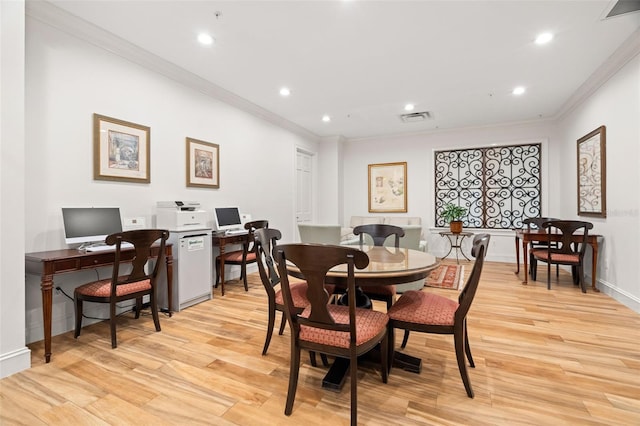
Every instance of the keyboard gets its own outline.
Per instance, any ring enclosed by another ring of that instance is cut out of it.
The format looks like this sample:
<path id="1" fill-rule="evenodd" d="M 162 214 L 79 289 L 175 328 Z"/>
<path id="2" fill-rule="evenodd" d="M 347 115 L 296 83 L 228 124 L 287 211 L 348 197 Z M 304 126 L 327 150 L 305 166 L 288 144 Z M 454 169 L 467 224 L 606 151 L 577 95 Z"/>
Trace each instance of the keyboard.
<path id="1" fill-rule="evenodd" d="M 86 248 L 87 253 L 88 252 L 96 252 L 111 251 L 115 251 L 116 246 L 114 245 L 97 245 L 95 246 L 91 246 Z M 121 250 L 132 248 L 134 248 L 133 244 L 125 242 L 124 242 L 122 243 L 121 244 Z"/>
<path id="2" fill-rule="evenodd" d="M 236 230 L 229 230 L 224 233 L 227 235 L 239 235 L 246 234 L 249 232 L 245 229 L 240 229 Z"/>

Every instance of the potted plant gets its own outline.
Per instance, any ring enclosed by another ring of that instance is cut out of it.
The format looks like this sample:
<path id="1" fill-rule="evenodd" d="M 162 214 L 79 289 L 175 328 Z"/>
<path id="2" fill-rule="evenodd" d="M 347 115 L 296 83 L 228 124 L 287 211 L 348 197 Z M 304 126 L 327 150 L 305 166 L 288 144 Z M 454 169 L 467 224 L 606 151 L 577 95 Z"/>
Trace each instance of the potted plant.
<path id="1" fill-rule="evenodd" d="M 447 203 L 441 213 L 441 217 L 447 222 L 449 223 L 451 232 L 454 233 L 461 233 L 463 223 L 461 219 L 467 212 L 466 208 L 451 203 Z"/>

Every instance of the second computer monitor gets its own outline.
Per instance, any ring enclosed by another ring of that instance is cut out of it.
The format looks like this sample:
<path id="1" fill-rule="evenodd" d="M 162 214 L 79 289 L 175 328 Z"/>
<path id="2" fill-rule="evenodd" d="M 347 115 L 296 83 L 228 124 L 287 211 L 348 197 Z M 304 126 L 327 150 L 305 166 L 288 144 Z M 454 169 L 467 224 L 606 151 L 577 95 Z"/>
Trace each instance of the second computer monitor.
<path id="1" fill-rule="evenodd" d="M 227 207 L 223 208 L 214 208 L 214 214 L 216 225 L 216 229 L 221 231 L 226 230 L 238 229 L 242 229 L 242 223 L 241 218 L 238 207 Z"/>

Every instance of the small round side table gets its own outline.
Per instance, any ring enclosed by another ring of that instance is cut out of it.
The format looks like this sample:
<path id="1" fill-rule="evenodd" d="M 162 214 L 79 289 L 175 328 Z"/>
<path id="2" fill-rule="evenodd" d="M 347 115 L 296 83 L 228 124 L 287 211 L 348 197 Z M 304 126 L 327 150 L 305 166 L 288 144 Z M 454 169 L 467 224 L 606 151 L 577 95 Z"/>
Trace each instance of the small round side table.
<path id="1" fill-rule="evenodd" d="M 443 256 L 443 259 L 449 256 L 455 248 L 456 260 L 459 264 L 459 258 L 458 253 L 462 254 L 463 257 L 469 261 L 471 260 L 466 256 L 462 250 L 462 244 L 465 238 L 473 236 L 474 234 L 469 232 L 453 233 L 449 231 L 443 231 L 439 232 L 440 236 L 445 237 L 449 240 L 450 246 L 449 250 L 445 256 Z"/>

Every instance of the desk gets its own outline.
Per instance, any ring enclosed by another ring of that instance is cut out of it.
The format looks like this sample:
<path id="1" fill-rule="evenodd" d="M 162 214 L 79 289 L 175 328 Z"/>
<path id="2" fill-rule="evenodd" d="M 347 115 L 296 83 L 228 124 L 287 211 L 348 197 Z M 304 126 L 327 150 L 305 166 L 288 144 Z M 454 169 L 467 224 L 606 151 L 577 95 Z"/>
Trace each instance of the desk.
<path id="1" fill-rule="evenodd" d="M 51 356 L 52 298 L 53 281 L 54 275 L 113 265 L 115 258 L 115 251 L 85 252 L 74 249 L 57 250 L 29 253 L 25 253 L 25 264 L 27 272 L 36 272 L 41 274 L 42 307 L 44 328 L 45 354 L 45 361 L 49 364 Z M 168 309 L 170 315 L 173 308 L 171 304 L 172 292 L 173 267 L 172 246 L 168 243 L 165 248 L 167 275 Z M 131 261 L 135 253 L 133 248 L 121 250 L 121 262 Z M 159 258 L 159 246 L 152 246 L 151 257 Z"/>
<path id="2" fill-rule="evenodd" d="M 524 229 L 515 231 L 516 260 L 517 268 L 514 274 L 519 274 L 520 270 L 520 260 L 519 241 L 522 240 L 524 271 L 524 279 L 523 284 L 528 284 L 528 261 L 529 253 L 527 249 L 528 245 L 531 241 L 536 241 L 547 242 L 560 241 L 561 234 L 548 234 L 544 229 L 540 230 L 529 230 Z M 598 239 L 603 237 L 601 235 L 589 234 L 587 238 L 587 242 L 592 248 L 592 288 L 594 292 L 599 292 L 596 286 L 596 274 L 598 251 Z M 573 241 L 578 242 L 582 240 L 583 236 L 582 234 L 575 235 Z"/>
<path id="3" fill-rule="evenodd" d="M 366 246 L 360 246 L 361 250 L 367 253 L 370 260 L 369 265 L 363 269 L 356 269 L 354 273 L 356 287 L 361 287 L 400 284 L 426 278 L 430 271 L 438 266 L 439 262 L 433 255 L 417 250 L 401 248 Z M 344 382 L 345 375 L 349 365 L 349 360 L 344 358 L 337 358 L 323 379 L 323 387 L 338 391 Z M 421 360 L 399 352 L 395 352 L 390 341 L 390 350 L 394 366 L 413 372 L 420 372 L 421 366 Z M 347 287 L 347 264 L 342 264 L 330 270 L 324 282 Z M 290 274 L 299 278 L 304 278 L 294 266 L 289 266 L 288 269 Z"/>
<path id="4" fill-rule="evenodd" d="M 223 255 L 225 252 L 225 246 L 232 244 L 242 244 L 243 246 L 248 244 L 248 232 L 243 234 L 225 234 L 225 232 L 218 232 L 214 231 L 212 234 L 212 243 L 213 247 L 218 247 L 219 249 L 220 263 L 221 295 L 224 296 L 225 269 L 224 266 L 225 260 Z M 217 268 L 217 265 L 213 266 Z M 215 258 L 214 263 L 215 265 Z"/>
<path id="5" fill-rule="evenodd" d="M 450 244 L 450 248 L 446 255 L 443 256 L 443 259 L 449 256 L 450 252 L 455 249 L 456 259 L 457 263 L 459 263 L 458 253 L 462 254 L 465 259 L 469 261 L 471 260 L 466 256 L 462 250 L 462 243 L 466 237 L 470 237 L 474 235 L 473 233 L 465 232 L 455 233 L 448 231 L 438 232 L 440 236 L 448 238 Z M 453 237 L 455 236 L 455 242 Z"/>

